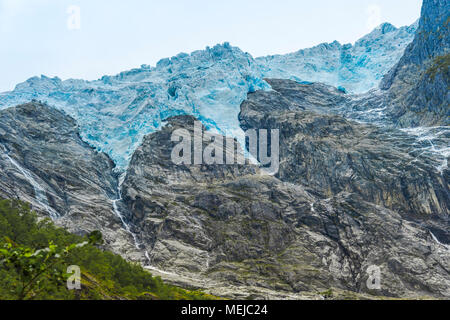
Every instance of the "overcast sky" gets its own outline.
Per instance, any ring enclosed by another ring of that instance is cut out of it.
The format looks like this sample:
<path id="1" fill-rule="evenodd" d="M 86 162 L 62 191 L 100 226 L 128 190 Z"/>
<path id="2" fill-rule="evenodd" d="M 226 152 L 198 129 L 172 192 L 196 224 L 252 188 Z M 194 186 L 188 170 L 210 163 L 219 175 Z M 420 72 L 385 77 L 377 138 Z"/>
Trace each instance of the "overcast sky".
<path id="1" fill-rule="evenodd" d="M 0 92 L 13 89 L 16 84 L 36 75 L 58 76 L 63 79 L 71 78 L 96 79 L 105 74 L 113 74 L 145 64 L 155 65 L 158 60 L 175 55 L 180 52 L 190 52 L 227 41 L 256 57 L 270 54 L 287 53 L 322 43 L 337 40 L 343 43 L 353 43 L 382 22 L 390 22 L 398 27 L 411 24 L 420 17 L 421 0 L 225 0 L 125 0 L 0 0 Z"/>

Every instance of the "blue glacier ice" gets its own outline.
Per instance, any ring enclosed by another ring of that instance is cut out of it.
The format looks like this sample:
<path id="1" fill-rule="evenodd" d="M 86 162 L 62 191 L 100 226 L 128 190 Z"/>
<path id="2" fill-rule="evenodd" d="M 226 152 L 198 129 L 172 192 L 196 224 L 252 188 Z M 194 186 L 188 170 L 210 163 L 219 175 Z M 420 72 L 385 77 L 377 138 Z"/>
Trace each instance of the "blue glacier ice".
<path id="1" fill-rule="evenodd" d="M 274 56 L 255 59 L 250 55 L 227 43 L 188 54 L 181 53 L 171 58 L 159 61 L 155 67 L 146 65 L 112 76 L 105 76 L 98 80 L 90 81 L 69 79 L 64 81 L 58 78 L 34 77 L 19 85 L 11 92 L 0 93 L 0 109 L 28 102 L 33 99 L 42 101 L 63 111 L 75 118 L 79 124 L 81 137 L 98 150 L 107 153 L 115 162 L 119 171 L 125 169 L 134 151 L 139 145 L 143 137 L 161 127 L 163 120 L 170 116 L 181 114 L 190 114 L 196 116 L 208 127 L 229 135 L 239 136 L 241 132 L 238 120 L 240 105 L 250 91 L 271 89 L 263 79 L 267 77 L 293 79 L 297 81 L 322 82 L 340 87 L 341 91 L 362 92 L 376 87 L 382 75 L 398 61 L 406 46 L 412 40 L 416 25 L 398 29 L 388 24 L 384 24 L 360 40 L 354 45 L 341 45 L 336 42 L 282 56 Z"/>
<path id="2" fill-rule="evenodd" d="M 256 59 L 265 77 L 288 79 L 300 82 L 304 81 L 315 82 L 320 82 L 340 88 L 344 91 L 351 93 L 363 93 L 378 86 L 382 78 L 401 58 L 407 45 L 412 42 L 418 26 L 417 22 L 411 26 L 398 28 L 388 23 L 382 24 L 369 34 L 357 41 L 354 45 L 348 44 L 343 45 L 336 41 L 332 43 L 324 43 L 312 48 L 301 50 L 291 54 L 262 57 Z"/>
<path id="3" fill-rule="evenodd" d="M 96 81 L 72 80 L 62 81 L 58 78 L 34 77 L 16 86 L 14 91 L 0 94 L 0 109 L 36 99 L 62 110 L 74 117 L 78 121 L 82 138 L 96 148 L 110 155 L 120 169 L 126 167 L 133 153 L 145 135 L 153 132 L 161 126 L 161 121 L 170 116 L 181 114 L 191 114 L 202 120 L 207 126 L 222 132 L 232 132 L 239 129 L 238 118 L 239 106 L 249 92 L 269 88 L 253 59 L 249 54 L 226 43 L 200 51 L 196 51 L 189 55 L 182 53 L 172 58 L 160 60 L 154 68 L 144 65 L 139 68 L 124 72 L 114 76 L 105 76 Z"/>

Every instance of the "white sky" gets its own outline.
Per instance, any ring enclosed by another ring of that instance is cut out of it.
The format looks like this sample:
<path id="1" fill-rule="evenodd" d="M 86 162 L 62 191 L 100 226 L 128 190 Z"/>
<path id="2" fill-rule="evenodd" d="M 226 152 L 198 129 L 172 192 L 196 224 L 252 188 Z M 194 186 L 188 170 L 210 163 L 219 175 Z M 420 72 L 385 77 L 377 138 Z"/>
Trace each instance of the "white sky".
<path id="1" fill-rule="evenodd" d="M 113 74 L 145 64 L 155 65 L 161 58 L 170 57 L 182 52 L 190 52 L 227 41 L 256 57 L 270 54 L 287 53 L 322 43 L 337 40 L 343 43 L 352 43 L 382 22 L 389 22 L 397 26 L 410 25 L 420 17 L 421 0 L 225 0 L 77 0 L 0 0 L 0 92 L 13 89 L 16 84 L 36 75 L 58 76 L 63 79 L 71 78 L 96 79 L 105 74 Z M 76 9 L 80 8 L 79 25 Z"/>

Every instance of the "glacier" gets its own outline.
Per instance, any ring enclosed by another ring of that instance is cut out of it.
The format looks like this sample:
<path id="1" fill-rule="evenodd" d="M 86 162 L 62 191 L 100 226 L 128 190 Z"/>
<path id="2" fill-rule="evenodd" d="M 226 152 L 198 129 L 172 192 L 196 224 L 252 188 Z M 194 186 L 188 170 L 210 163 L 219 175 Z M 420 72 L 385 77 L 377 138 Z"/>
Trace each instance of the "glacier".
<path id="1" fill-rule="evenodd" d="M 216 129 L 221 132 L 238 130 L 238 120 L 239 106 L 246 97 L 247 93 L 252 91 L 269 89 L 269 85 L 264 80 L 252 57 L 247 53 L 226 43 L 200 51 L 196 51 L 189 55 L 182 53 L 172 58 L 159 61 L 155 67 L 144 66 L 112 76 L 105 76 L 98 80 L 93 81 L 75 80 L 71 79 L 64 81 L 58 78 L 51 78 L 44 76 L 32 78 L 16 86 L 14 91 L 0 94 L 0 109 L 27 102 L 33 99 L 44 102 L 65 112 L 76 119 L 79 125 L 82 138 L 99 151 L 107 153 L 114 161 L 119 169 L 124 169 L 144 136 L 160 128 L 162 121 L 171 116 L 182 114 L 192 114 L 202 121 L 210 128 Z"/>
<path id="2" fill-rule="evenodd" d="M 418 21 L 412 25 L 398 28 L 388 23 L 384 23 L 352 45 L 348 44 L 343 45 L 338 42 L 320 44 L 315 47 L 284 55 L 276 55 L 258 58 L 256 59 L 265 77 L 293 80 L 299 82 L 319 82 L 334 86 L 346 92 L 358 94 L 366 92 L 378 86 L 382 78 L 401 58 L 407 45 L 413 40 L 418 26 Z"/>
<path id="3" fill-rule="evenodd" d="M 144 136 L 159 129 L 167 117 L 182 114 L 190 114 L 202 121 L 205 126 L 222 134 L 243 137 L 238 120 L 240 105 L 246 98 L 248 93 L 257 90 L 271 90 L 264 78 L 283 78 L 303 82 L 321 82 L 335 86 L 352 93 L 360 93 L 377 87 L 381 78 L 399 59 L 408 44 L 412 41 L 417 25 L 397 29 L 389 24 L 383 24 L 368 35 L 359 40 L 353 45 L 341 45 L 335 42 L 285 55 L 256 58 L 227 43 L 196 51 L 190 54 L 181 53 L 174 57 L 160 60 L 154 67 L 146 65 L 112 76 L 104 76 L 100 79 L 92 81 L 71 79 L 63 81 L 57 77 L 51 78 L 45 76 L 35 77 L 17 85 L 13 91 L 0 93 L 0 109 L 6 108 L 34 100 L 38 100 L 63 111 L 77 120 L 82 139 L 98 150 L 107 154 L 113 159 L 119 172 L 124 172 L 132 155 Z"/>

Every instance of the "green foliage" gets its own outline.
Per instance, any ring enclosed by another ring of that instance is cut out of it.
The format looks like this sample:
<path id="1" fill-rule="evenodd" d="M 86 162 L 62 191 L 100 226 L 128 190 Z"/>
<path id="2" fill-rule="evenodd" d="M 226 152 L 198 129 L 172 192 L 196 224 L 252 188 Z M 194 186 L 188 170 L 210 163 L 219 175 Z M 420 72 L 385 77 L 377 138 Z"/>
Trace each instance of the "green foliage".
<path id="1" fill-rule="evenodd" d="M 44 291 L 61 282 L 67 279 L 67 275 L 62 267 L 70 251 L 74 249 L 74 245 L 64 248 L 59 247 L 50 242 L 46 249 L 37 250 L 27 247 L 19 246 L 15 244 L 6 236 L 5 241 L 0 247 L 0 267 L 4 268 L 14 274 L 19 284 L 12 288 L 19 300 L 29 299 L 34 297 L 37 292 Z"/>
<path id="2" fill-rule="evenodd" d="M 0 200 L 0 300 L 9 299 L 165 299 L 183 299 L 192 300 L 217 298 L 198 291 L 193 292 L 165 284 L 159 277 L 154 277 L 139 265 L 128 262 L 119 256 L 107 251 L 103 251 L 96 246 L 104 243 L 100 231 L 95 231 L 84 237 L 77 236 L 57 227 L 48 219 L 38 219 L 37 215 L 31 211 L 28 205 L 19 201 L 9 200 Z M 81 270 L 81 290 L 68 290 L 66 284 L 68 276 L 66 267 L 77 264 Z"/>
<path id="3" fill-rule="evenodd" d="M 447 55 L 440 56 L 435 58 L 432 63 L 431 66 L 426 72 L 431 78 L 433 80 L 434 80 L 437 74 L 442 74 L 447 80 L 448 82 L 450 70 L 449 72 L 450 60 L 450 54 L 445 54 Z"/>
<path id="4" fill-rule="evenodd" d="M 333 290 L 331 289 L 329 289 L 323 292 L 318 293 L 323 296 L 325 299 L 329 299 L 333 297 Z"/>
<path id="5" fill-rule="evenodd" d="M 89 243 L 93 245 L 100 245 L 104 243 L 103 238 L 103 237 L 100 231 L 97 230 L 92 232 L 88 235 Z"/>

